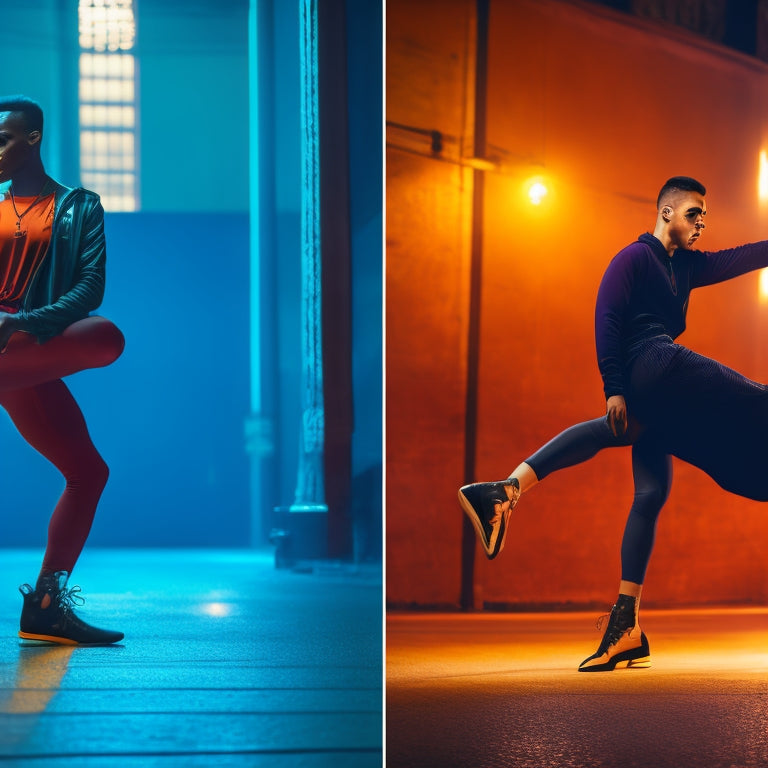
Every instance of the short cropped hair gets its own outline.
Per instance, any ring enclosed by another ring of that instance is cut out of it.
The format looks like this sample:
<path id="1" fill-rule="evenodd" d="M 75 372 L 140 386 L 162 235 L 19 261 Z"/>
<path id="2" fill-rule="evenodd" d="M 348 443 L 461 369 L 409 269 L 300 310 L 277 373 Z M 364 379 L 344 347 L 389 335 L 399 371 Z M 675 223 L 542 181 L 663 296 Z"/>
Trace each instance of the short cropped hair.
<path id="1" fill-rule="evenodd" d="M 5 112 L 18 113 L 22 115 L 28 132 L 37 130 L 42 134 L 43 128 L 43 112 L 41 106 L 33 100 L 25 96 L 19 95 L 0 97 L 0 112 Z"/>
<path id="2" fill-rule="evenodd" d="M 662 200 L 672 191 L 697 192 L 703 196 L 706 195 L 706 189 L 703 184 L 695 179 L 685 176 L 676 176 L 667 180 L 660 190 L 657 200 L 657 208 L 661 205 Z"/>

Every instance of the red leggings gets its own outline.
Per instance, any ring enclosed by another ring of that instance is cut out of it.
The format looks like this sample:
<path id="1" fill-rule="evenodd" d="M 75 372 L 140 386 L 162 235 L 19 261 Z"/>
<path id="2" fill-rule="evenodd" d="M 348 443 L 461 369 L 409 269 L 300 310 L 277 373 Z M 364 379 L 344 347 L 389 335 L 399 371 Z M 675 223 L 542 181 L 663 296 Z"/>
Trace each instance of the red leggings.
<path id="1" fill-rule="evenodd" d="M 93 316 L 74 323 L 41 346 L 31 334 L 15 333 L 0 359 L 0 402 L 25 440 L 56 467 L 64 476 L 66 484 L 49 523 L 47 546 L 42 570 L 71 572 L 82 550 L 90 530 L 98 502 L 108 477 L 108 468 L 91 441 L 81 410 L 61 378 L 81 370 L 108 365 L 119 357 L 124 347 L 124 337 L 115 325 L 104 318 Z"/>

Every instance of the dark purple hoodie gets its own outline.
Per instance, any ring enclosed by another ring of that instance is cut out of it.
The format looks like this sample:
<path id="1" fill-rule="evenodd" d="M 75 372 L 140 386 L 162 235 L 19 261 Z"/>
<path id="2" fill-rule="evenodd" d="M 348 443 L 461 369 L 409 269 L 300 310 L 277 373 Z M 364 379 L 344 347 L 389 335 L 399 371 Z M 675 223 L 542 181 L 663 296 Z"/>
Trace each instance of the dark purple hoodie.
<path id="1" fill-rule="evenodd" d="M 655 336 L 666 335 L 674 339 L 685 330 L 689 295 L 693 288 L 720 282 L 768 265 L 768 240 L 714 252 L 680 249 L 670 258 L 660 241 L 652 234 L 643 234 L 633 243 L 624 248 L 612 259 L 603 276 L 597 296 L 595 315 L 595 333 L 598 364 L 603 379 L 605 396 L 623 395 L 625 391 L 625 374 L 643 341 Z"/>

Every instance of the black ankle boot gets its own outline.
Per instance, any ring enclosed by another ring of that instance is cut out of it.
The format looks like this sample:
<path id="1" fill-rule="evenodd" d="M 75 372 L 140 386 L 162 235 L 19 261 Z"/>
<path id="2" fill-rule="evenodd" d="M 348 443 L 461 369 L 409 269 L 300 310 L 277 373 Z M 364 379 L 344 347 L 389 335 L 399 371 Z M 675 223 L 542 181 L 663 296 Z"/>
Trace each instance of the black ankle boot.
<path id="1" fill-rule="evenodd" d="M 648 641 L 637 621 L 636 598 L 620 594 L 608 618 L 608 624 L 597 652 L 583 661 L 579 667 L 579 671 L 589 672 L 610 671 L 618 667 L 650 667 L 650 654 Z M 600 629 L 604 616 L 598 624 Z"/>
<path id="2" fill-rule="evenodd" d="M 39 578 L 35 590 L 28 584 L 23 584 L 19 588 L 24 600 L 21 616 L 19 636 L 23 639 L 69 645 L 103 645 L 115 643 L 123 639 L 124 633 L 96 628 L 81 620 L 74 612 L 75 604 L 83 605 L 84 599 L 79 595 L 80 589 L 77 585 L 67 591 L 66 586 L 68 574 L 65 570 L 49 574 L 45 574 Z"/>

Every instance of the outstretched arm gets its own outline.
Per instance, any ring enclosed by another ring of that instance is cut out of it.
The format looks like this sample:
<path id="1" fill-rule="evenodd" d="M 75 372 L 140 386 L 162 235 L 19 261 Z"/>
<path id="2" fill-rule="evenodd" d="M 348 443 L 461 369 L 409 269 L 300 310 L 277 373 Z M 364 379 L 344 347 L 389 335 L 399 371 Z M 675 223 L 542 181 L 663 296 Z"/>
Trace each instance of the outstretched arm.
<path id="1" fill-rule="evenodd" d="M 691 288 L 718 283 L 758 269 L 768 267 L 768 240 L 717 251 L 705 251 L 695 252 L 691 281 Z"/>

